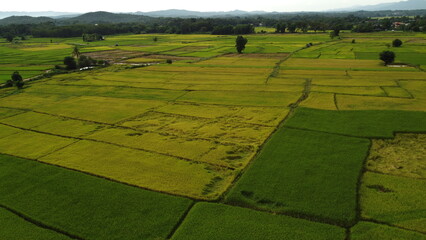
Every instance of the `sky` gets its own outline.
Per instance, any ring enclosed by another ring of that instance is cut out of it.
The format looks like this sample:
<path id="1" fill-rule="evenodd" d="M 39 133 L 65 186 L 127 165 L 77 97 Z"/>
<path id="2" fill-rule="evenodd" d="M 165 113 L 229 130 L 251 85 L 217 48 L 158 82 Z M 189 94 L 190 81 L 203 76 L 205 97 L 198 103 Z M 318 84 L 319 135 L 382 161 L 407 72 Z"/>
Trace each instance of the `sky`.
<path id="1" fill-rule="evenodd" d="M 349 7 L 356 5 L 371 5 L 389 2 L 397 2 L 402 0 L 359 0 L 355 1 L 351 0 L 275 0 L 215 0 L 211 1 L 193 0 L 154 0 L 150 1 L 136 0 L 118 0 L 120 1 L 108 0 L 99 1 L 93 0 L 74 0 L 68 1 L 46 0 L 21 0 L 19 1 L 5 1 L 2 5 L 0 11 L 20 11 L 29 12 L 48 11 L 71 12 L 76 12 L 80 13 L 96 11 L 123 12 L 135 12 L 139 11 L 143 12 L 160 10 L 175 9 L 181 9 L 197 11 L 229 11 L 234 10 L 255 11 L 259 10 L 264 11 L 290 12 L 297 11 L 319 11 Z"/>

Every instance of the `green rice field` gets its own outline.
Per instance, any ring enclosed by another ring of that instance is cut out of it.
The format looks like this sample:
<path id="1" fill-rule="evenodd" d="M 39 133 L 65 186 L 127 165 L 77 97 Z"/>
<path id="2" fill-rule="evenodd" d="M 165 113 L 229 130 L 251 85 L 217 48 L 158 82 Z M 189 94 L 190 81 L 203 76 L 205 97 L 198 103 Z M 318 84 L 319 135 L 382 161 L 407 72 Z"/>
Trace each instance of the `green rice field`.
<path id="1" fill-rule="evenodd" d="M 68 239 L 93 240 L 97 239 L 208 240 L 260 239 L 376 240 L 388 239 L 426 240 L 426 60 L 426 34 L 402 33 L 342 33 L 340 39 L 331 39 L 327 33 L 275 34 L 273 28 L 256 28 L 257 34 L 247 35 L 248 43 L 242 55 L 235 52 L 235 36 L 155 34 L 142 34 L 107 36 L 104 41 L 86 43 L 80 38 L 30 38 L 17 44 L 0 42 L 0 84 L 10 79 L 13 72 L 18 70 L 25 80 L 24 88 L 0 88 L 0 239 Z M 62 65 L 63 58 L 70 55 L 75 45 L 83 55 L 110 62 L 109 66 L 83 71 L 78 70 L 56 74 L 55 65 Z M 380 51 L 395 51 L 397 67 L 385 66 L 378 58 Z M 401 48 L 387 47 L 396 37 L 404 41 Z"/>

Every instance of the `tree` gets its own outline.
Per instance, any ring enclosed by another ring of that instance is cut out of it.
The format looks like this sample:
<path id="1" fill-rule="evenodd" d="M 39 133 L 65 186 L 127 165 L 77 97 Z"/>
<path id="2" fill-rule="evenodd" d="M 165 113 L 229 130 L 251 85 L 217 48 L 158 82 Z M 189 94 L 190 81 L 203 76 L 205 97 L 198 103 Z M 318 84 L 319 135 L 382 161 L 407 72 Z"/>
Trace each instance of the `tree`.
<path id="1" fill-rule="evenodd" d="M 402 45 L 402 41 L 400 39 L 396 39 L 392 42 L 392 46 L 395 47 L 400 47 Z"/>
<path id="2" fill-rule="evenodd" d="M 240 55 L 245 48 L 245 46 L 248 41 L 247 39 L 240 35 L 236 39 L 236 48 L 239 54 L 240 52 Z"/>
<path id="3" fill-rule="evenodd" d="M 8 33 L 4 35 L 4 37 L 8 42 L 12 42 L 14 38 L 14 35 L 13 35 L 9 33 Z"/>
<path id="4" fill-rule="evenodd" d="M 19 73 L 19 72 L 16 71 L 12 74 L 11 79 L 12 80 L 11 84 L 16 86 L 19 90 L 20 89 L 24 86 L 24 82 L 22 77 Z M 9 84 L 10 86 L 10 83 Z"/>
<path id="5" fill-rule="evenodd" d="M 289 27 L 287 27 L 289 32 L 294 33 L 296 32 L 297 27 L 295 23 L 292 23 L 287 26 Z"/>
<path id="6" fill-rule="evenodd" d="M 16 71 L 12 74 L 11 78 L 14 83 L 15 81 L 15 83 L 23 80 L 22 76 L 20 75 L 18 71 Z"/>
<path id="7" fill-rule="evenodd" d="M 72 56 L 78 59 L 79 58 L 81 54 L 78 47 L 76 46 L 75 45 L 72 53 Z"/>
<path id="8" fill-rule="evenodd" d="M 394 62 L 395 57 L 395 53 L 391 51 L 384 51 L 380 53 L 380 60 L 382 60 L 385 64 L 386 65 L 387 65 Z"/>
<path id="9" fill-rule="evenodd" d="M 72 70 L 77 68 L 77 64 L 74 58 L 69 56 L 68 56 L 64 58 L 64 64 L 66 65 L 66 69 L 68 70 Z"/>

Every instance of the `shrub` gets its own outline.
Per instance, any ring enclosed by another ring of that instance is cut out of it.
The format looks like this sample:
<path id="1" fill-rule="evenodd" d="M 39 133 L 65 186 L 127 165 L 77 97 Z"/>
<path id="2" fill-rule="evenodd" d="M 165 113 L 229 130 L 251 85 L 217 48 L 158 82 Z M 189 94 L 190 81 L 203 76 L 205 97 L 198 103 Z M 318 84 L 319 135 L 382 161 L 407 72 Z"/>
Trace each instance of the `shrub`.
<path id="1" fill-rule="evenodd" d="M 67 57 L 65 57 L 64 60 L 64 64 L 66 65 L 66 69 L 68 70 L 72 70 L 77 68 L 77 64 L 74 58 L 69 56 Z"/>

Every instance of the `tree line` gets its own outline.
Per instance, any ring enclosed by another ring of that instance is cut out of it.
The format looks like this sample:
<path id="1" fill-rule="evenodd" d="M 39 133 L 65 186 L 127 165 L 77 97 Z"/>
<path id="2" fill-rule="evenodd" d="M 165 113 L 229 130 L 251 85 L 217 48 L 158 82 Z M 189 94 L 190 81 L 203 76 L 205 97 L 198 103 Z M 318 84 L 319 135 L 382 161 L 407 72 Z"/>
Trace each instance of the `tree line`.
<path id="1" fill-rule="evenodd" d="M 0 36 L 9 40 L 17 36 L 52 37 L 64 38 L 65 37 L 80 37 L 84 34 L 111 35 L 115 34 L 132 33 L 138 34 L 143 33 L 162 33 L 177 34 L 208 33 L 222 35 L 237 35 L 254 33 L 256 26 L 274 27 L 277 33 L 284 33 L 288 32 L 292 33 L 299 32 L 335 30 L 351 30 L 355 32 L 368 32 L 390 30 L 417 31 L 415 32 L 426 31 L 426 16 L 381 18 L 369 18 L 352 15 L 348 15 L 343 17 L 330 16 L 326 16 L 319 14 L 312 14 L 310 15 L 301 15 L 277 17 L 269 17 L 265 16 L 249 17 L 209 18 L 157 18 L 147 23 L 138 22 L 126 23 L 108 23 L 90 24 L 79 23 L 67 25 L 62 25 L 52 22 L 33 24 L 13 24 L 0 26 Z M 394 22 L 401 22 L 401 25 L 395 26 Z"/>

